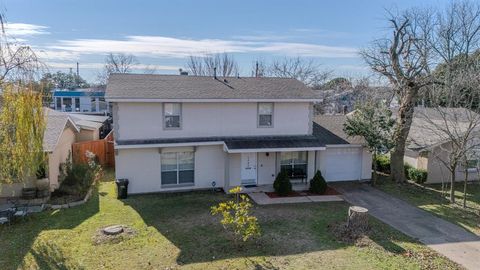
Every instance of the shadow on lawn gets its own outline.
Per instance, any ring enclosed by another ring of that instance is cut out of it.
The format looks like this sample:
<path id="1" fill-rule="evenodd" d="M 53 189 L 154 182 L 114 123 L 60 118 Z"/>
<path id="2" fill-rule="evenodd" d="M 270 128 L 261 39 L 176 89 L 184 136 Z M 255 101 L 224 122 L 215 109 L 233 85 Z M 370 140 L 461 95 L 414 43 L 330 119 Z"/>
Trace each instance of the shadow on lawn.
<path id="1" fill-rule="evenodd" d="M 229 198 L 223 193 L 194 192 L 178 194 L 159 194 L 132 196 L 122 202 L 137 211 L 147 225 L 155 228 L 181 251 L 176 262 L 181 265 L 185 264 L 218 260 L 231 258 L 257 256 L 276 256 L 289 255 L 344 248 L 350 245 L 336 241 L 330 232 L 328 225 L 346 220 L 347 204 L 341 203 L 295 204 L 263 206 L 254 206 L 254 213 L 259 219 L 262 232 L 262 236 L 256 240 L 245 243 L 239 246 L 235 246 L 219 223 L 220 217 L 213 217 L 210 213 L 211 206 Z M 371 240 L 382 249 L 395 253 L 405 253 L 404 249 L 393 242 L 397 240 L 412 241 L 405 236 L 394 231 L 385 225 L 375 221 Z"/>
<path id="2" fill-rule="evenodd" d="M 87 219 L 96 214 L 99 210 L 99 199 L 97 190 L 95 190 L 90 199 L 86 204 L 68 209 L 46 211 L 28 216 L 26 220 L 16 222 L 9 226 L 0 226 L 0 247 L 3 249 L 0 253 L 0 265 L 3 265 L 1 269 L 22 269 L 28 267 L 23 265 L 25 256 L 30 252 L 40 269 L 78 269 L 77 266 L 69 266 L 65 264 L 65 258 L 60 249 L 56 248 L 53 244 L 42 241 L 35 243 L 35 250 L 33 246 L 34 243 L 41 231 L 69 229 L 73 229 Z"/>

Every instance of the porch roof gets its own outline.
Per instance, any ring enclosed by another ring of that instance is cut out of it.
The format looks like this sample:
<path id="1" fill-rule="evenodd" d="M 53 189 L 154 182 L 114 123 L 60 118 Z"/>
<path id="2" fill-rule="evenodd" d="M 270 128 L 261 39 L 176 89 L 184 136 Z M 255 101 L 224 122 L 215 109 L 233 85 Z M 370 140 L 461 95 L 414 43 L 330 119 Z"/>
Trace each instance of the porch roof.
<path id="1" fill-rule="evenodd" d="M 264 152 L 267 149 L 294 149 L 319 150 L 323 148 L 327 145 L 343 144 L 350 144 L 341 138 L 314 122 L 313 125 L 313 135 L 281 136 L 248 136 L 226 137 L 204 137 L 182 138 L 145 139 L 137 140 L 116 140 L 116 148 L 133 148 L 156 147 L 170 147 L 186 145 L 207 144 L 224 144 L 229 152 L 233 152 L 248 149 L 263 149 Z"/>

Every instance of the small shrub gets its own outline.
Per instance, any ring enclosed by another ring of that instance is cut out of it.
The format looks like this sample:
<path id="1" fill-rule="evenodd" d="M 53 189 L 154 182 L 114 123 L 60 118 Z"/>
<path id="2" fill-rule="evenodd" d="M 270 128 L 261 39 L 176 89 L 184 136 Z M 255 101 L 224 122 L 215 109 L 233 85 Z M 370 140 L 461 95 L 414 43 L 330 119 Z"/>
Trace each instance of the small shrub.
<path id="1" fill-rule="evenodd" d="M 221 202 L 216 206 L 211 207 L 211 214 L 214 215 L 221 214 L 223 218 L 222 217 L 221 223 L 224 229 L 232 233 L 236 244 L 240 239 L 244 242 L 253 237 L 260 235 L 260 229 L 257 218 L 249 213 L 252 205 L 246 195 L 240 193 L 241 189 L 240 187 L 236 187 L 228 191 L 234 195 L 236 199 L 225 202 Z"/>
<path id="2" fill-rule="evenodd" d="M 310 192 L 319 194 L 323 194 L 326 192 L 327 188 L 327 184 L 324 178 L 319 170 L 318 170 L 314 176 L 310 181 L 310 185 L 309 190 Z"/>
<path id="3" fill-rule="evenodd" d="M 277 176 L 273 184 L 274 189 L 277 194 L 281 196 L 287 196 L 288 194 L 292 192 L 292 185 L 286 171 L 282 170 Z"/>
<path id="4" fill-rule="evenodd" d="M 87 151 L 86 155 L 88 160 L 87 164 L 77 164 L 72 163 L 70 156 L 60 167 L 60 174 L 61 183 L 59 188 L 55 193 L 61 194 L 74 195 L 78 195 L 82 196 L 86 194 L 94 182 L 97 180 L 101 173 L 101 167 L 95 160 L 95 155 L 88 151 Z"/>
<path id="5" fill-rule="evenodd" d="M 36 178 L 38 179 L 42 179 L 48 177 L 46 176 L 47 174 L 46 163 L 44 162 L 42 162 L 39 166 L 36 172 Z"/>
<path id="6" fill-rule="evenodd" d="M 422 169 L 417 169 L 412 167 L 408 169 L 408 178 L 419 184 L 422 184 L 426 182 L 428 176 L 428 172 L 427 171 Z"/>
<path id="7" fill-rule="evenodd" d="M 409 175 L 409 171 L 412 167 L 413 168 L 410 164 L 406 163 L 404 163 L 404 174 L 407 179 L 411 180 L 411 177 Z"/>
<path id="8" fill-rule="evenodd" d="M 375 161 L 377 165 L 377 171 L 387 174 L 390 174 L 390 157 L 387 155 L 378 155 Z"/>

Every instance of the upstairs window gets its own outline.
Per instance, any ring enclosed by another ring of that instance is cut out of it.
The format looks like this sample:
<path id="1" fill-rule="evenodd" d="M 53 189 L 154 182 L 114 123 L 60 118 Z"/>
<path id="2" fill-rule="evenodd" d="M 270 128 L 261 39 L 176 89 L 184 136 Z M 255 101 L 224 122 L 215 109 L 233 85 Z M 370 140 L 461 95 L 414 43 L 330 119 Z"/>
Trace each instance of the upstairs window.
<path id="1" fill-rule="evenodd" d="M 181 104 L 179 103 L 165 103 L 164 106 L 164 128 L 169 129 L 177 129 L 181 128 Z"/>
<path id="2" fill-rule="evenodd" d="M 272 127 L 273 125 L 273 103 L 258 103 L 258 126 L 261 127 Z"/>

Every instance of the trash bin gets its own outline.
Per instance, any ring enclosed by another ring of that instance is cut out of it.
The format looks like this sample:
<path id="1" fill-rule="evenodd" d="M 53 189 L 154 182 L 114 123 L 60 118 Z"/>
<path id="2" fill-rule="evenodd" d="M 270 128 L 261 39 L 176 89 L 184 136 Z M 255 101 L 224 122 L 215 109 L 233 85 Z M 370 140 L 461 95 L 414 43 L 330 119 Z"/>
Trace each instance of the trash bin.
<path id="1" fill-rule="evenodd" d="M 128 195 L 128 186 L 129 182 L 128 179 L 118 179 L 114 182 L 116 182 L 117 188 L 117 199 L 126 199 Z"/>

